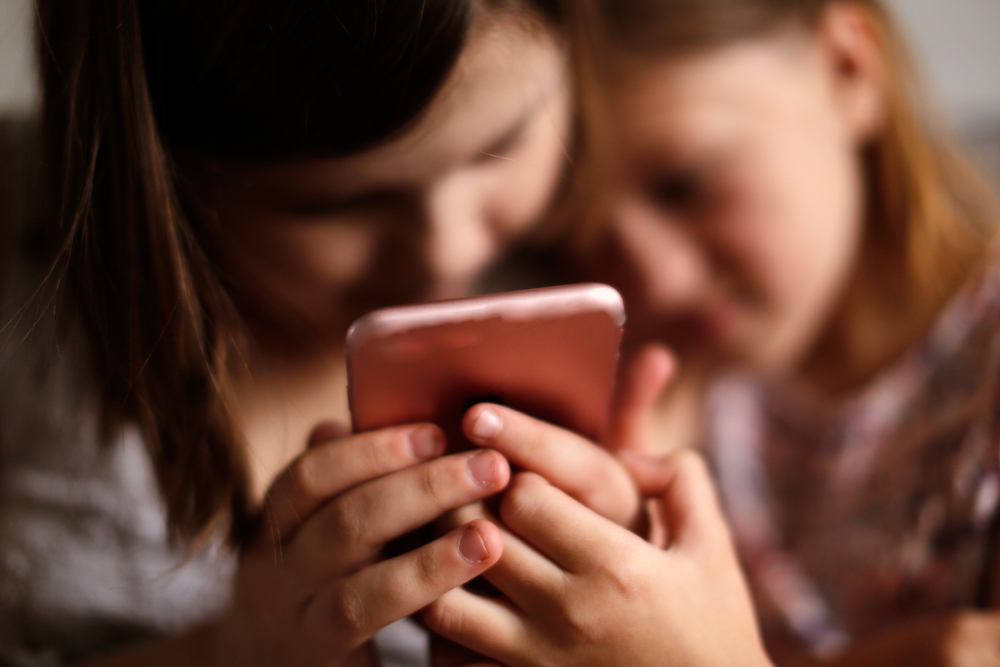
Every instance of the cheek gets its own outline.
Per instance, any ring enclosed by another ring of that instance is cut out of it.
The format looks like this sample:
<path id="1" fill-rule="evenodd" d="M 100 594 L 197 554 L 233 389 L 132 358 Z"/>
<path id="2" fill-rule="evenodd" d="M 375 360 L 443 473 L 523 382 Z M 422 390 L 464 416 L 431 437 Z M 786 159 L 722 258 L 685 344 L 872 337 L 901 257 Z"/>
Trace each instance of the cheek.
<path id="1" fill-rule="evenodd" d="M 546 212 L 552 201 L 566 168 L 565 122 L 561 116 L 547 116 L 543 117 L 542 126 L 534 129 L 530 142 L 514 159 L 505 162 L 498 171 L 489 196 L 488 215 L 496 229 L 505 239 L 509 240 L 530 230 Z"/>
<path id="2" fill-rule="evenodd" d="M 269 306 L 280 305 L 281 309 L 291 308 L 303 315 L 323 317 L 325 311 L 336 305 L 340 294 L 365 274 L 375 247 L 375 239 L 369 225 L 344 221 L 330 222 L 326 221 L 306 222 L 260 217 L 244 218 L 239 230 L 230 230 L 224 242 L 229 268 L 248 298 L 272 301 Z"/>
<path id="3" fill-rule="evenodd" d="M 293 225 L 267 238 L 260 249 L 268 261 L 260 267 L 270 269 L 273 276 L 304 287 L 312 287 L 316 289 L 333 289 L 353 283 L 365 271 L 373 245 L 372 234 L 361 225 L 318 225 Z"/>
<path id="4" fill-rule="evenodd" d="M 745 176 L 746 187 L 741 204 L 742 220 L 732 238 L 743 250 L 743 268 L 764 323 L 760 327 L 764 356 L 782 355 L 791 358 L 806 348 L 827 318 L 848 276 L 860 243 L 860 190 L 857 165 L 848 144 L 829 128 L 824 130 L 804 128 L 802 136 L 773 137 L 768 150 Z"/>

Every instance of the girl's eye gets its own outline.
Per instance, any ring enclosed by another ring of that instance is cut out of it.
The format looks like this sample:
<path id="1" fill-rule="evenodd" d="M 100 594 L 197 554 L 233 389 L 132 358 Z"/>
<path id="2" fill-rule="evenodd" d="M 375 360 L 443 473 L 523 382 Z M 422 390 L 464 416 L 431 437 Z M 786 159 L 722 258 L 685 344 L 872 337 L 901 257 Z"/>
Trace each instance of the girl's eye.
<path id="1" fill-rule="evenodd" d="M 657 202 L 666 207 L 677 209 L 689 209 L 700 203 L 705 194 L 704 180 L 701 175 L 693 171 L 680 171 L 666 175 L 652 184 L 653 194 Z"/>

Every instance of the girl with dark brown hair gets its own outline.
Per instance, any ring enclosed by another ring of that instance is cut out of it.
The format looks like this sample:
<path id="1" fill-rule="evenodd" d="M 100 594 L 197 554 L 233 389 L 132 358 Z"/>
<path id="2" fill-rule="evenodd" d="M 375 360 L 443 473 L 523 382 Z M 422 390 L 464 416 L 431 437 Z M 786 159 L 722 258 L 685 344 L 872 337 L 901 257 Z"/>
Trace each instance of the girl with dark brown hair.
<path id="1" fill-rule="evenodd" d="M 335 665 L 373 663 L 372 635 L 420 608 L 431 629 L 507 664 L 767 665 L 743 580 L 704 465 L 690 453 L 655 461 L 635 456 L 618 458 L 578 437 L 499 406 L 475 406 L 465 418 L 466 435 L 483 449 L 448 456 L 440 429 L 421 424 L 347 436 L 341 341 L 348 322 L 372 306 L 472 293 L 484 271 L 542 220 L 560 183 L 571 115 L 556 8 L 540 2 L 235 2 L 86 1 L 39 4 L 44 103 L 45 203 L 41 218 L 56 227 L 17 227 L 4 301 L 8 330 L 3 358 L 0 660 L 21 666 L 88 659 L 90 664 Z M 655 350 L 642 354 L 625 378 L 608 446 L 626 450 L 647 449 L 645 423 L 670 369 L 669 358 Z M 414 552 L 383 560 L 384 543 L 445 513 L 503 490 L 498 521 L 476 518 Z M 393 642 L 413 643 L 413 627 L 397 626 L 380 635 L 385 659 L 393 660 Z M 642 496 L 658 497 L 649 542 L 630 531 L 643 525 Z M 505 596 L 489 600 L 459 587 L 481 574 Z M 40 257 L 54 237 L 55 259 Z"/>
<path id="2" fill-rule="evenodd" d="M 3 310 L 0 613 L 0 664 L 47 665 L 93 658 L 92 664 L 337 665 L 371 661 L 370 636 L 481 573 L 499 560 L 502 540 L 495 524 L 476 519 L 418 550 L 381 561 L 382 544 L 452 509 L 502 490 L 509 478 L 507 458 L 492 450 L 445 456 L 441 430 L 424 424 L 347 437 L 342 342 L 349 321 L 374 306 L 472 293 L 484 272 L 544 218 L 563 176 L 571 113 L 557 8 L 543 2 L 439 0 L 426 2 L 312 1 L 84 0 L 38 3 L 44 99 L 42 132 L 44 167 L 38 223 L 28 214 L 7 218 Z M 582 498 L 595 488 L 613 491 L 599 508 L 624 524 L 636 520 L 639 495 L 624 469 L 594 444 L 549 431 L 539 441 L 601 474 L 562 485 Z M 558 484 L 562 457 L 530 466 Z M 543 425 L 510 413 L 505 420 L 535 435 Z"/>
<path id="3" fill-rule="evenodd" d="M 92 665 L 331 666 L 375 663 L 374 634 L 386 662 L 412 664 L 424 638 L 414 626 L 394 622 L 423 608 L 429 625 L 454 632 L 453 604 L 468 592 L 456 587 L 483 573 L 544 635 L 520 637 L 530 646 L 556 633 L 603 665 L 632 654 L 659 655 L 666 646 L 682 665 L 764 661 L 747 595 L 703 466 L 686 455 L 664 462 L 620 460 L 591 442 L 501 407 L 475 406 L 466 417 L 466 434 L 483 449 L 446 456 L 442 430 L 426 424 L 348 435 L 342 343 L 349 321 L 373 306 L 470 294 L 508 249 L 525 240 L 546 215 L 563 177 L 571 114 L 558 7 L 525 0 L 345 1 L 39 0 L 39 39 L 44 87 L 41 207 L 6 217 L 0 383 L 0 663 L 21 666 L 86 661 Z M 656 353 L 625 381 L 611 444 L 638 448 L 639 425 L 670 368 Z M 457 508 L 505 490 L 500 522 L 474 518 L 419 549 L 386 560 L 384 544 Z M 679 594 L 621 607 L 588 629 L 603 632 L 622 622 L 635 631 L 612 643 L 562 631 L 562 624 L 630 591 L 650 593 L 665 587 Z M 591 607 L 539 605 L 523 586 L 544 581 L 570 603 L 560 569 L 583 562 Z M 662 495 L 673 541 L 666 551 L 629 532 L 643 525 L 642 495 Z M 713 642 L 690 642 L 684 615 L 689 607 L 721 622 Z M 647 631 L 668 617 L 678 632 L 657 637 Z M 511 482 L 511 462 L 525 471 Z"/>

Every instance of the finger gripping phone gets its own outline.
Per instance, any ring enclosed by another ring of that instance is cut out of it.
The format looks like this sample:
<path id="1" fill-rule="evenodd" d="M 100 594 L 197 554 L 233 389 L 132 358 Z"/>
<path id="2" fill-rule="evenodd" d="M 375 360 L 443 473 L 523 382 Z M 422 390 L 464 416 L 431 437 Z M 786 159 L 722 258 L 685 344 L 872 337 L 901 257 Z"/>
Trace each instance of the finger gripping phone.
<path id="1" fill-rule="evenodd" d="M 357 320 L 347 333 L 349 399 L 354 431 L 361 432 L 401 424 L 428 422 L 438 424 L 445 432 L 452 451 L 468 445 L 461 431 L 461 418 L 468 408 L 480 402 L 499 403 L 576 432 L 589 439 L 600 442 L 607 427 L 625 315 L 621 295 L 608 285 L 584 284 L 529 290 L 377 310 Z"/>

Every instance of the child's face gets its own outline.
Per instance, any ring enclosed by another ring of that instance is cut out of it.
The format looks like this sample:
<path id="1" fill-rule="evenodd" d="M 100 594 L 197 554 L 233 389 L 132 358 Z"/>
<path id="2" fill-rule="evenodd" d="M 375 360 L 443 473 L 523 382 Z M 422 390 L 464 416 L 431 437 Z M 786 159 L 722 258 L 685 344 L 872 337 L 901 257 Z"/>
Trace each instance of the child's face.
<path id="1" fill-rule="evenodd" d="M 209 206 L 209 224 L 214 226 L 223 265 L 252 316 L 265 326 L 305 331 L 339 340 L 350 320 L 369 309 L 387 304 L 465 295 L 473 289 L 478 276 L 511 242 L 534 226 L 545 213 L 564 168 L 569 103 L 562 50 L 542 28 L 532 32 L 503 20 L 472 36 L 448 81 L 420 119 L 400 138 L 351 156 L 290 161 L 259 166 L 225 165 L 215 169 L 199 192 Z"/>
<path id="2" fill-rule="evenodd" d="M 619 153 L 621 171 L 613 187 L 611 232 L 618 258 L 632 332 L 638 339 L 657 338 L 675 346 L 684 356 L 711 364 L 727 362 L 772 369 L 788 367 L 813 343 L 848 279 L 860 245 L 862 213 L 860 146 L 874 119 L 850 81 L 845 80 L 827 49 L 805 36 L 742 44 L 676 60 L 640 61 L 610 90 L 612 145 Z"/>

